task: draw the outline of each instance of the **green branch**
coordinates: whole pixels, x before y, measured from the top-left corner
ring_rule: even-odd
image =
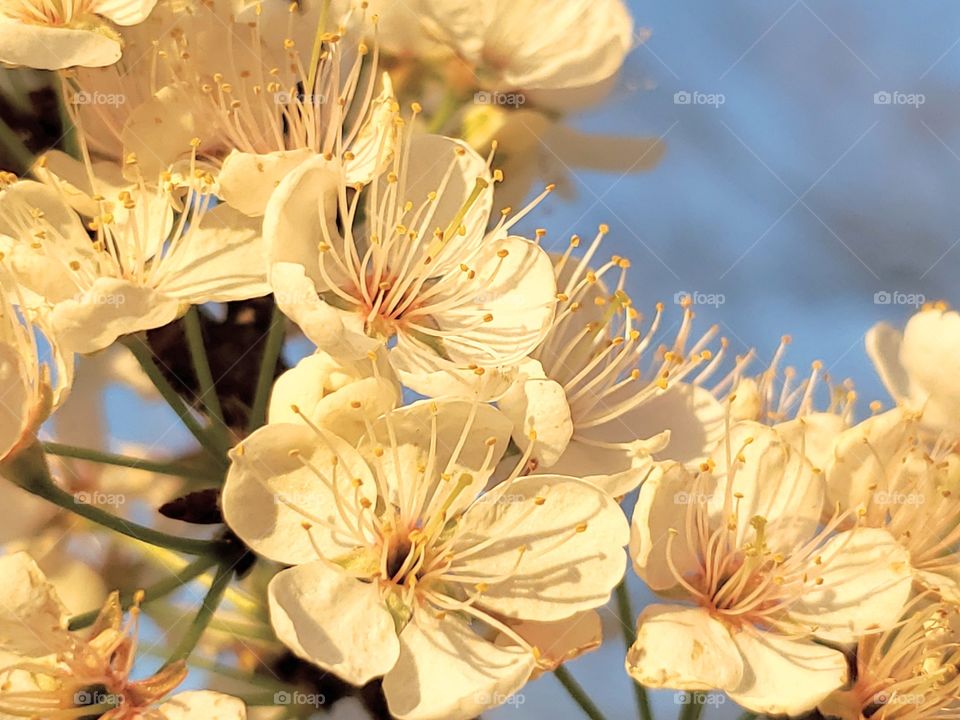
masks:
[[[188,631],[175,648],[165,665],[169,665],[179,661],[186,661],[192,653],[214,616],[233,577],[236,561],[232,558],[221,562],[216,575]]]
[[[199,469],[183,463],[156,461],[128,456],[52,442],[43,442],[42,446],[45,452],[50,455],[77,459],[102,464],[139,470],[194,480],[215,482],[218,478]]]
[[[588,717],[592,720],[605,720],[605,717],[586,692],[567,670],[562,664],[554,670],[554,674],[572,698]]]
[[[216,388],[204,342],[199,312],[196,306],[192,306],[183,319],[188,346],[199,387],[200,399],[211,420],[209,431],[213,436],[218,445],[224,448],[229,448],[230,444],[219,397]]]
[[[261,361],[254,399],[248,425],[249,432],[253,431],[265,424],[267,406],[273,384],[277,363],[282,349],[285,333],[285,316],[275,304],[271,318],[270,325]]]

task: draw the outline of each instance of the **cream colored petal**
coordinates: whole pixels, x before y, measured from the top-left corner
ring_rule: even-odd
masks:
[[[489,579],[489,587],[483,590],[479,605],[507,617],[547,621],[560,620],[577,612],[598,607],[607,601],[613,588],[623,576],[625,565],[624,547],[629,540],[629,528],[620,506],[606,493],[583,481],[555,476],[533,476],[498,486],[468,509],[461,520],[453,552],[466,554],[455,562],[451,573]],[[476,550],[472,548],[491,539],[495,541]]]
[[[908,401],[912,394],[909,376],[900,359],[900,354],[903,337],[901,332],[885,322],[881,322],[871,328],[868,332],[865,339],[867,353],[888,392],[898,402]]]
[[[106,17],[118,25],[127,26],[138,24],[148,17],[156,4],[158,0],[97,0],[94,6],[94,11],[99,15]]]
[[[348,184],[362,183],[369,184],[377,173],[381,173],[395,151],[398,139],[395,123],[397,104],[389,74],[381,73],[381,93],[372,101],[369,117],[349,146],[349,150],[353,158],[344,162],[345,177]],[[378,37],[383,26],[381,17],[378,26]]]
[[[481,402],[497,401],[509,388],[517,374],[515,366],[502,366],[494,368],[485,368],[482,374],[478,374],[477,369],[456,364],[435,354],[432,349],[408,342],[401,342],[389,351],[390,362],[404,386],[421,395],[428,397],[475,399]]]
[[[220,195],[227,204],[245,214],[254,217],[262,216],[270,198],[283,178],[305,161],[315,156],[309,148],[260,154],[247,153],[233,150],[225,159],[218,177]]]
[[[698,463],[706,457],[724,434],[725,409],[707,390],[687,383],[676,383],[670,389],[598,428],[605,433],[605,439],[623,441],[654,437],[665,431],[670,431],[670,442],[656,457],[661,460],[669,460],[686,463]],[[632,389],[626,388],[624,394]]]
[[[648,687],[697,691],[734,689],[740,684],[743,676],[743,663],[728,629],[709,614],[705,609],[668,605],[651,605],[644,609],[637,622],[637,639],[628,652],[625,663],[626,670],[633,679]]]
[[[741,686],[727,691],[731,698],[740,705],[757,713],[796,716],[813,709],[831,693],[844,685],[848,676],[847,662],[843,654],[837,650],[815,644],[807,640],[793,640],[770,633],[751,629],[734,633],[733,638],[743,658],[744,673]]]
[[[540,622],[533,619],[510,623],[511,629],[532,646],[537,648],[540,664],[538,669],[545,671],[553,670],[561,664],[598,648],[602,641],[602,625],[600,616],[596,611],[590,610],[575,615],[567,619],[550,622]],[[500,646],[515,644],[513,640],[501,633],[496,640]]]
[[[83,29],[77,27],[30,24],[6,18],[0,18],[0,62],[43,70],[57,70],[75,66],[100,67],[115,64],[121,58],[121,42],[119,36],[105,24]]]
[[[4,478],[0,476],[0,537],[0,544],[27,539],[48,524],[58,511],[54,505],[31,494]],[[4,454],[3,445],[0,445],[0,458]],[[3,417],[2,407],[0,409],[0,417]],[[2,422],[7,423],[5,417]]]
[[[16,346],[0,341],[0,417],[0,459],[4,458],[20,441],[28,427],[34,399],[24,365],[25,360]]]
[[[19,552],[0,557],[0,650],[31,657],[38,657],[63,651],[69,644],[69,637],[66,630],[68,619],[67,613],[54,588],[32,558],[26,552]]]
[[[375,499],[376,491],[372,474],[358,453],[341,439],[322,430],[320,436],[304,425],[278,425],[266,425],[248,437],[231,454],[232,463],[228,472],[221,501],[225,521],[253,550],[275,561],[291,564],[310,562],[321,552],[328,559],[335,560],[363,543],[355,531],[362,498]],[[354,488],[353,479],[361,480],[361,488]],[[308,461],[320,476],[303,464]]]
[[[363,453],[384,470],[389,489],[396,494],[394,501],[411,496],[413,489],[428,498],[434,494],[434,486],[450,483],[450,487],[460,487],[459,494],[450,497],[448,511],[451,515],[469,504],[485,486],[509,444],[512,424],[500,411],[487,404],[460,400],[428,400],[410,404],[385,416],[376,422],[361,447]],[[381,458],[373,459],[378,448],[387,448]],[[430,489],[410,485],[431,482]],[[391,449],[395,442],[397,453]]]
[[[523,687],[533,670],[535,663],[532,653],[516,646],[502,647],[477,635],[466,623],[451,613],[439,622],[428,612],[418,612],[400,635],[400,655],[395,668],[384,677],[384,690],[391,714],[401,720],[468,720],[488,709],[504,703]]]
[[[247,716],[244,703],[239,699],[222,693],[206,690],[190,691],[177,694],[157,708],[158,715],[165,720],[245,720]]]
[[[300,164],[285,176],[271,196],[264,213],[263,224],[263,235],[270,264],[289,263],[303,266],[305,274],[319,291],[327,290],[327,286],[319,272],[320,254],[319,248],[321,243],[329,245],[328,253],[337,254],[343,253],[342,244],[336,225],[338,190],[341,186],[341,168],[334,162],[317,156]],[[337,266],[337,262],[327,262],[326,267],[333,273]]]
[[[477,289],[468,297],[461,297],[454,307],[430,314],[442,334],[443,348],[454,362],[475,363],[483,367],[517,363],[536,348],[548,331],[553,319],[557,291],[553,265],[549,257],[537,244],[523,238],[511,236],[487,243],[470,267],[477,273],[472,286]],[[464,289],[455,283],[446,293],[460,294]]]
[[[50,316],[50,325],[64,348],[72,352],[84,354],[103,350],[122,336],[165,325],[173,321],[179,313],[179,303],[176,299],[164,296],[151,288],[141,287],[124,280],[104,277],[97,279],[89,289],[75,299],[66,300],[56,305]]]
[[[193,89],[186,83],[175,83],[161,88],[148,100],[132,108],[121,133],[121,140],[125,158],[132,154],[136,157],[138,168],[145,178],[155,178],[181,158],[190,156],[192,140],[203,135],[209,128],[191,109],[198,105]]]
[[[376,677],[386,674],[396,665],[401,652],[393,618],[381,600],[378,584],[355,579],[340,568],[324,561],[317,561],[282,571],[273,578],[268,589],[271,623],[280,641],[299,657],[313,663],[355,685],[362,685]]]
[[[306,275],[304,266],[298,264],[281,262],[270,266],[269,279],[277,305],[303,332],[305,336],[319,348],[340,359],[354,361],[379,348],[381,343],[344,326],[345,314],[327,303],[319,297],[314,282]]]
[[[913,393],[911,404],[924,410],[924,423],[934,428],[956,430],[960,427],[960,335],[960,313],[930,307],[914,315],[906,325],[900,350],[900,360],[910,380]]]
[[[573,423],[565,391],[560,384],[550,379],[533,377],[514,384],[511,388],[498,402],[498,406],[514,424],[513,440],[521,450],[526,450],[533,441],[535,445],[533,455],[541,468],[549,468],[557,461],[566,449],[573,432]],[[535,439],[531,441],[532,432]]]
[[[813,536],[820,522],[825,496],[824,474],[815,472],[809,460],[787,442],[773,429],[755,422],[743,421],[731,427],[728,440],[720,443],[712,454],[718,484],[709,505],[714,522],[725,522],[731,510],[727,505],[731,497],[743,496],[736,501],[737,543],[741,547],[756,530],[752,521],[758,516],[764,518],[765,543],[773,550],[788,553]],[[736,469],[728,473],[727,441]]]
[[[669,440],[670,432],[645,440],[637,440],[615,448],[599,446],[573,437],[558,460],[547,471],[551,474],[564,475],[580,478],[603,490],[613,497],[619,498],[634,490],[646,479],[655,465],[654,455],[665,448]]]
[[[680,464],[663,464],[653,469],[641,488],[634,510],[631,526],[630,553],[635,571],[653,591],[667,591],[679,585],[674,569],[682,576],[700,570],[700,562],[690,543],[685,528],[699,505],[704,504],[712,490],[712,485],[695,485],[692,475]]]
[[[51,187],[32,181],[19,181],[0,192],[0,250],[3,254],[5,267],[19,283],[23,298],[17,302],[30,306],[59,302],[76,294],[77,284],[68,266],[68,262],[78,262],[83,270],[90,271],[96,261],[93,246],[80,218],[69,205],[66,198]],[[20,226],[26,217],[34,217],[33,221],[26,223],[29,230],[21,236]],[[32,247],[38,238],[43,238],[39,249]],[[17,219],[16,223],[6,219],[7,213]]]
[[[373,363],[365,358],[352,363],[338,361],[329,354],[320,351],[305,358],[278,378],[271,394],[268,423],[304,423],[303,414],[315,425],[328,429],[341,437],[350,439],[359,438],[366,430],[364,417],[374,419],[399,405],[401,389],[384,361],[378,361],[377,376],[373,373]]]
[[[443,232],[459,217],[471,195],[479,185],[483,189],[459,221],[466,231],[463,235],[453,234],[438,252],[432,253],[431,267],[437,276],[455,271],[466,256],[483,242],[493,205],[493,180],[485,159],[461,141],[438,135],[414,134],[406,157],[405,182],[397,191],[401,203],[408,200],[419,208],[431,193],[437,193],[437,199],[430,209],[429,232],[421,237],[420,242],[427,246],[433,245],[432,228],[440,228]],[[378,197],[382,198],[388,184],[387,176],[380,176]],[[398,218],[389,217],[383,219],[391,231]],[[369,208],[369,217],[380,217],[379,209]]]
[[[889,628],[898,620],[911,592],[912,576],[909,554],[887,531],[869,528],[857,528],[839,534],[830,540],[819,554],[820,562],[809,570],[811,583],[822,577],[822,584],[813,584],[798,603],[789,608],[793,619],[809,625],[813,633],[821,638],[842,643],[852,642],[869,630]]]
[[[225,302],[260,297],[271,292],[267,280],[267,258],[258,220],[247,217],[227,206],[220,205],[206,213],[196,227],[188,229],[176,248],[161,263],[161,279],[158,288],[161,292],[194,304],[209,302]]]
[[[885,485],[888,478],[893,481],[896,476],[891,470],[902,461],[898,457],[915,431],[915,424],[908,421],[908,414],[898,408],[871,417],[837,435],[830,462],[825,467],[826,473],[829,510],[838,505],[845,510],[873,506],[879,493],[896,489]]]
[[[815,468],[825,470],[833,460],[834,450],[839,437],[847,428],[847,423],[838,415],[831,413],[812,413],[805,416],[773,426],[782,438],[793,445],[793,447],[804,454]]]

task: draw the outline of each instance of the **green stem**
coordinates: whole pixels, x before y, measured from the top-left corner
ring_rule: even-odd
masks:
[[[276,635],[269,626],[263,625],[257,626],[247,623],[228,620],[215,619],[210,622],[209,627],[213,630],[224,632],[241,638],[271,641],[276,641]]]
[[[21,174],[32,166],[34,159],[33,155],[16,133],[1,117],[0,120],[0,147],[8,153],[10,158],[15,164],[17,169]]]
[[[678,720],[699,720],[702,714],[704,707],[704,702],[698,702],[698,695],[702,695],[702,693],[692,692],[688,694],[689,702],[682,706]]]
[[[748,711],[742,714],[739,718],[739,720],[756,720],[759,716],[755,713]]]
[[[167,579],[158,582],[143,591],[141,603],[145,604],[165,596],[176,590],[207,571],[218,562],[215,558],[208,556],[201,556],[185,567],[181,571]],[[97,609],[70,617],[69,630],[77,630],[87,627],[93,623],[101,612]],[[124,612],[134,605],[134,593],[127,593],[122,596],[120,601]]]
[[[212,619],[223,598],[225,592],[233,577],[235,563],[233,559],[221,561],[215,577],[189,629],[168,659],[166,665],[182,660],[186,661],[192,653]]]
[[[617,612],[622,628],[625,645],[628,652],[636,640],[635,625],[636,620],[633,611],[626,576],[616,587]],[[635,699],[640,718],[644,720],[653,720],[652,711],[646,689],[639,683],[633,680]]]
[[[77,447],[53,442],[45,442],[41,444],[45,452],[51,455],[71,458],[109,465],[128,468],[200,481],[216,481],[216,478],[194,467],[174,462],[160,462],[90,449]]]
[[[206,555],[213,554],[230,546],[220,541],[183,538],[149,528],[116,516],[94,505],[81,502],[73,494],[62,489],[53,483],[40,445],[35,445],[20,453],[3,466],[3,474],[13,482],[27,491],[106,528],[140,541],[189,555]]]
[[[199,443],[218,463],[224,467],[228,464],[223,448],[218,446],[212,439],[209,434],[196,419],[157,365],[154,360],[152,351],[147,343],[139,336],[127,336],[122,342],[131,351],[146,374],[164,399]]]
[[[58,74],[59,82],[54,82],[57,91],[59,102],[59,112],[63,134],[61,141],[61,145],[66,153],[75,158],[80,158],[80,150],[78,141],[77,130],[68,107],[68,84],[66,78]]]
[[[211,419],[210,434],[214,436],[215,441],[226,451],[229,447],[228,430],[225,424],[220,401],[216,388],[204,342],[199,312],[196,306],[192,306],[184,318],[184,326],[189,350],[199,386],[200,394],[199,398]]]
[[[265,344],[258,377],[253,406],[251,411],[248,428],[251,432],[262,426],[266,420],[266,409],[273,383],[277,363],[282,349],[285,333],[285,316],[275,304],[271,318],[270,327]]]
[[[591,720],[605,720],[604,716],[584,690],[566,669],[562,664],[554,670],[554,674],[566,690],[571,697]]]

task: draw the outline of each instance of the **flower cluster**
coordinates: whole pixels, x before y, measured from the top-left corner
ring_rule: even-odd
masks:
[[[723,692],[749,712],[797,717],[813,711],[844,720],[956,717],[960,634],[960,315],[939,304],[922,309],[901,333],[884,323],[870,331],[866,346],[897,406],[856,423],[854,391],[832,383],[818,363],[804,380],[782,365],[787,339],[767,366],[755,372],[755,352],[732,358],[718,327],[699,328],[689,301],[676,310],[634,296],[630,259],[604,253],[608,227],[559,245],[526,222],[556,186],[536,191],[543,150],[560,134],[596,170],[654,165],[660,144],[645,138],[618,141],[616,151],[563,125],[566,113],[600,99],[638,36],[621,0],[408,1],[0,0],[0,62],[53,71],[72,139],[0,181],[0,491],[4,515],[0,564],[0,717],[235,720],[284,704],[289,716],[305,716],[334,697],[323,676],[374,689],[397,718],[466,720],[516,697],[531,679],[553,672],[593,718],[597,713],[564,664],[604,643],[601,616],[615,592],[626,633],[625,667],[649,720],[646,688]],[[116,383],[168,404],[198,443],[188,451],[108,447],[102,401],[104,385]],[[135,639],[142,614],[160,628],[161,664],[146,674],[151,652]],[[662,600],[630,615],[629,568]],[[192,669],[208,671],[210,690],[176,692]]]

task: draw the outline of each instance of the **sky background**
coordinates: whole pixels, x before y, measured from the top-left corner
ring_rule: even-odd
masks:
[[[661,0],[629,3],[638,26],[652,35],[629,56],[618,85],[604,105],[570,119],[577,128],[597,133],[662,136],[668,150],[659,166],[645,174],[600,174],[572,170],[576,200],[550,199],[538,208],[528,226],[550,228],[549,239],[563,245],[572,232],[591,237],[599,222],[611,225],[606,250],[632,259],[628,288],[638,309],[650,309],[661,300],[678,320],[681,311],[672,302],[678,291],[723,296],[723,304],[697,307],[701,329],[717,322],[737,353],[755,346],[761,358],[769,358],[784,333],[794,337],[788,360],[801,369],[820,359],[836,380],[852,377],[860,396],[861,416],[869,400],[887,398],[863,351],[864,333],[881,318],[900,324],[915,310],[909,304],[877,303],[877,292],[955,301],[960,255],[960,221],[955,194],[960,180],[960,6],[948,0],[911,3],[888,0],[833,2],[810,0]],[[636,717],[614,617],[607,611],[609,638],[603,649],[568,665],[611,720]],[[170,423],[164,407],[144,408],[125,390],[110,394],[111,422],[120,441],[151,443]],[[486,714],[498,719],[577,717],[578,711],[551,676],[525,687],[522,702]],[[672,692],[655,697],[660,719],[677,716]],[[706,718],[734,718],[740,712],[731,703],[707,710]],[[716,103],[677,104],[676,92]],[[634,601],[638,607],[649,600],[634,577]],[[875,93],[890,93],[890,104],[875,102]]]

